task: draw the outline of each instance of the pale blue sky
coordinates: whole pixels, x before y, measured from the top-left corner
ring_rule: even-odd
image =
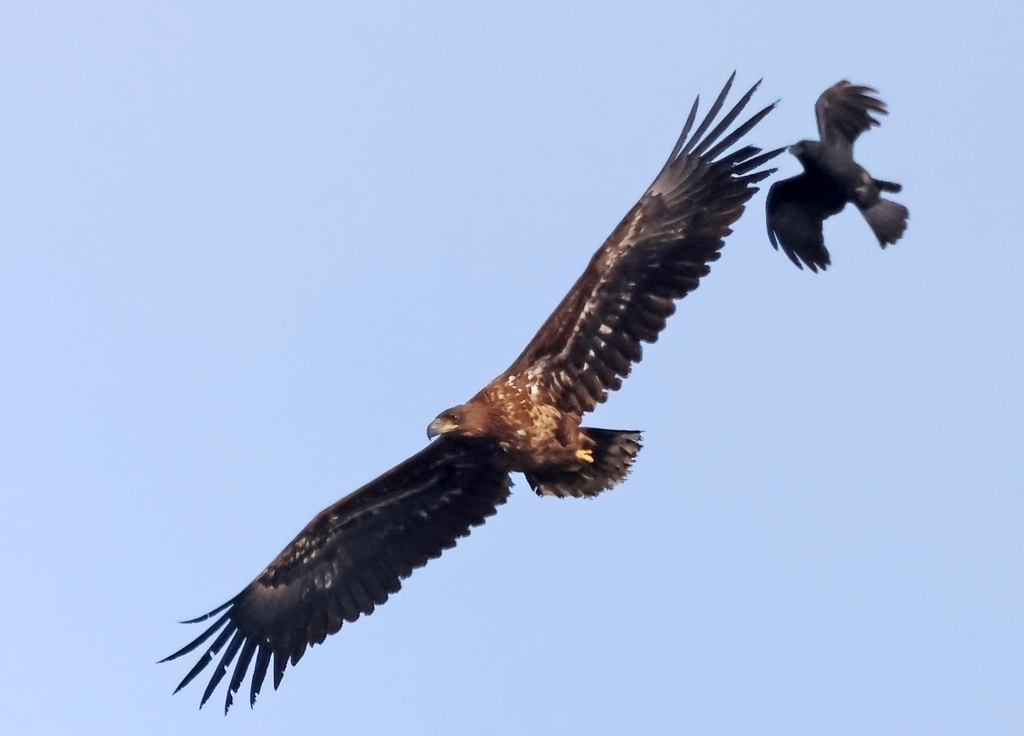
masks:
[[[0,696],[4,733],[727,734],[1018,734],[1024,731],[1024,300],[1020,210],[1024,156],[1022,4],[863,2],[856,6],[816,3],[548,3],[482,11],[477,3],[271,4],[6,3],[0,17],[0,553],[4,562]],[[765,77],[755,103],[782,102],[748,140],[770,148],[813,135],[816,95],[841,78],[876,86],[892,114],[858,143],[858,158],[876,176],[901,182],[912,219],[904,240],[882,252],[855,211],[827,222],[834,267],[821,276],[799,271],[767,244],[760,192],[699,290],[681,302],[664,336],[591,424],[645,430],[645,447],[629,482],[592,502],[536,498],[522,482],[496,517],[411,579],[385,606],[314,649],[256,704],[220,716],[221,692],[199,713],[200,686],[169,696],[192,662],[154,665],[198,632],[174,623],[217,606],[245,585],[317,511],[425,445],[425,425],[507,367],[660,168],[696,94],[710,101],[734,68],[741,88]],[[780,176],[799,170],[789,155],[779,158]]]

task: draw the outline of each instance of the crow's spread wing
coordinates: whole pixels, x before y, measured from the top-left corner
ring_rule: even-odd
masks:
[[[823,145],[831,147],[842,147],[852,152],[852,146],[857,137],[871,127],[879,125],[879,121],[870,113],[887,114],[886,107],[882,101],[873,95],[878,93],[873,88],[861,85],[854,85],[843,79],[821,94],[815,104],[815,110],[820,139]]]
[[[773,247],[780,248],[801,269],[805,263],[812,271],[825,270],[830,263],[830,257],[823,240],[823,220],[841,211],[845,205],[845,199],[810,174],[803,174],[776,182],[770,187],[766,200],[766,211],[768,235]]]

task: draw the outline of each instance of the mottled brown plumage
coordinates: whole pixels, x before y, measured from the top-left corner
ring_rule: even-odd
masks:
[[[177,688],[185,687],[220,655],[202,699],[204,704],[231,667],[225,711],[253,665],[249,701],[254,703],[272,663],[276,689],[289,662],[295,664],[309,647],[383,603],[408,575],[482,523],[509,496],[510,472],[522,472],[538,495],[593,497],[624,479],[641,446],[639,432],[581,427],[582,416],[607,399],[642,356],[641,342],[655,342],[679,299],[697,287],[759,182],[773,171],[762,166],[781,151],[763,153],[751,145],[728,151],[774,107],[769,105],[727,133],[757,88],[756,84],[716,123],[732,83],[732,77],[691,136],[699,104],[695,102],[677,144],[660,174],[590,261],[586,270],[511,367],[467,402],[441,413],[427,428],[434,441],[424,450],[319,514],[271,564],[235,598],[195,622],[215,619],[203,634],[164,661],[179,658],[213,640]]]

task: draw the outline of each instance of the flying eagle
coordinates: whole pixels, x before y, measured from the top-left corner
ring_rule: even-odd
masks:
[[[510,495],[510,472],[521,472],[539,495],[592,497],[624,480],[641,445],[639,432],[581,427],[582,417],[616,389],[642,355],[641,342],[654,342],[680,299],[698,286],[760,181],[775,171],[762,166],[783,149],[764,153],[753,145],[729,150],[775,107],[769,105],[727,133],[759,85],[755,85],[715,124],[733,82],[734,73],[695,131],[699,97],[670,156],[656,179],[592,258],[586,270],[510,368],[465,403],[444,411],[428,425],[429,446],[317,515],[262,573],[229,602],[187,624],[215,619],[200,636],[162,662],[182,657],[213,640],[174,692],[188,685],[221,653],[201,700],[202,708],[233,664],[226,695],[225,713],[253,664],[249,701],[253,705],[272,663],[274,689],[278,688],[288,663],[296,664],[308,648],[374,608],[400,589],[401,581],[486,520]]]
[[[770,241],[777,251],[779,245],[796,266],[802,269],[804,263],[814,272],[826,269],[830,262],[829,252],[824,246],[823,221],[841,211],[848,202],[854,202],[872,229],[882,248],[899,240],[906,228],[909,211],[902,205],[881,197],[881,192],[899,193],[902,185],[872,178],[853,158],[853,144],[860,134],[880,123],[871,113],[888,114],[883,102],[875,96],[877,90],[842,80],[825,91],[816,101],[815,110],[820,141],[802,140],[788,149],[802,164],[804,173],[772,184],[766,199],[767,228]]]

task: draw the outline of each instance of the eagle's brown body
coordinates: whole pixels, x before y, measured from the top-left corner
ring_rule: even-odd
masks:
[[[195,622],[219,616],[199,637],[167,659],[183,656],[216,637],[178,687],[183,688],[220,655],[202,698],[204,704],[233,664],[225,702],[226,710],[253,663],[249,702],[254,703],[271,665],[276,689],[289,662],[295,664],[309,647],[375,608],[400,588],[401,581],[494,513],[510,494],[510,472],[522,472],[537,494],[593,497],[624,479],[640,448],[639,432],[582,427],[582,417],[615,390],[642,356],[641,342],[655,342],[679,299],[694,289],[708,271],[758,182],[773,172],[762,165],[779,153],[748,146],[729,150],[773,108],[768,106],[728,132],[757,85],[716,122],[732,83],[732,78],[690,137],[698,109],[695,103],[674,150],[656,179],[592,258],[586,270],[510,368],[465,403],[441,413],[427,428],[432,444],[317,515],[269,566],[235,598]]]
[[[585,462],[581,452],[593,449],[593,442],[580,430],[580,417],[563,411],[543,400],[538,391],[520,375],[506,376],[502,374],[461,407],[455,407],[473,416],[480,415],[483,426],[454,427],[448,431],[460,431],[494,438],[507,456],[510,470],[521,472],[534,471],[553,466],[580,468]]]
[[[564,410],[553,404],[529,375],[506,372],[490,383],[468,402],[441,413],[428,428],[428,435],[453,434],[495,442],[509,471],[523,473],[534,490],[541,495],[570,496],[593,496],[623,480],[640,448],[639,432],[624,432],[581,427],[581,414]]]

